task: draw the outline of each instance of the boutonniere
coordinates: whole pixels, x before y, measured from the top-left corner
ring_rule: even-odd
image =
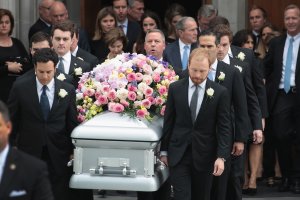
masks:
[[[237,56],[237,58],[241,60],[242,62],[245,58],[245,54],[242,52],[240,52]]]
[[[77,77],[78,76],[82,75],[82,68],[80,67],[78,67],[74,69],[74,73]]]
[[[219,81],[224,81],[225,77],[225,73],[224,72],[220,72],[220,75],[217,77]]]
[[[238,69],[239,69],[239,70],[241,73],[243,69],[241,69],[243,68],[237,65],[234,66]]]
[[[65,75],[62,73],[60,73],[57,77],[58,80],[63,81],[66,79]]]
[[[206,92],[206,93],[209,98],[213,98],[214,93],[214,89],[212,89],[211,87],[207,89]]]
[[[68,95],[68,92],[64,89],[60,89],[58,95],[59,97],[63,98]]]

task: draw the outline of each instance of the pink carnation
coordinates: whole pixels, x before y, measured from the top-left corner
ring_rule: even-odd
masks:
[[[131,91],[129,91],[128,95],[128,99],[132,101],[135,101],[136,99],[136,93]]]

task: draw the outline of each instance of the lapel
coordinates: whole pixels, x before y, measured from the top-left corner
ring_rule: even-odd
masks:
[[[32,107],[37,111],[39,116],[43,119],[44,117],[43,118],[43,114],[39,101],[39,97],[37,91],[36,76],[33,74],[30,80],[30,84],[27,85],[30,86],[26,88],[28,88],[28,94],[31,94],[32,96]]]
[[[70,64],[69,73],[67,74],[72,75],[74,72],[75,65],[77,65],[76,60],[76,56],[75,58],[72,54],[71,56],[71,60]]]
[[[173,50],[171,52],[173,56],[174,62],[175,63],[177,68],[180,68],[181,71],[182,69],[181,54],[180,53],[179,40],[175,40],[177,41],[173,44],[175,45]]]
[[[3,171],[3,172],[0,185],[1,190],[0,191],[0,197],[6,196],[5,192],[6,193],[10,191],[7,191],[7,190],[13,181],[16,181],[14,177],[15,177],[17,168],[20,167],[22,167],[17,164],[17,159],[16,154],[14,149],[9,148],[9,150],[5,164]]]

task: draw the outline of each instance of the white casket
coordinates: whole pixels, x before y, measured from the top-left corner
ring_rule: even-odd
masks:
[[[162,119],[153,120],[152,122],[131,118],[129,116],[111,112],[105,112],[80,125],[74,129],[71,136],[74,146],[75,144],[73,167],[74,173],[70,181],[70,188],[94,189],[113,190],[140,191],[156,191],[165,181],[169,175],[168,168],[163,165],[158,159],[157,155],[159,151],[159,145],[162,134]]]

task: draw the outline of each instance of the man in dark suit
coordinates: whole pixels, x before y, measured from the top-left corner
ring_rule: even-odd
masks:
[[[68,162],[71,158],[73,147],[71,141],[70,135],[72,131],[78,124],[76,116],[77,115],[75,101],[75,91],[73,86],[67,83],[58,80],[54,76],[58,59],[57,54],[52,50],[48,48],[38,50],[34,55],[33,60],[35,68],[35,74],[30,77],[17,80],[13,86],[9,99],[8,104],[12,117],[12,121],[14,125],[13,131],[11,137],[11,143],[19,149],[27,153],[43,160],[47,163],[49,171],[52,188],[56,200],[67,200],[69,195],[68,184],[71,173],[67,165]]]
[[[242,138],[234,138],[234,141],[232,149],[231,164],[231,168],[230,172],[228,171],[226,172],[231,174],[229,174],[228,181],[223,175],[218,181],[217,191],[213,189],[213,193],[217,199],[240,200],[242,199],[242,186],[244,178],[244,167],[246,152],[244,151],[245,145],[248,141],[248,137],[253,130],[262,130],[262,119],[259,105],[258,100],[253,87],[252,82],[251,71],[250,67],[248,63],[242,62],[236,58],[231,58],[228,54],[229,49],[232,38],[232,33],[229,27],[225,25],[221,24],[215,27],[214,30],[220,42],[217,49],[217,59],[226,63],[230,65],[230,67],[238,69],[242,75],[246,93],[246,98],[248,111],[248,115],[250,119],[249,124],[249,133],[245,132],[245,134]],[[228,182],[227,188],[223,186]],[[227,199],[226,196],[226,190],[227,192]]]
[[[24,199],[25,200],[53,200],[53,195],[51,189],[50,183],[48,177],[48,172],[45,163],[29,155],[10,147],[8,143],[10,134],[12,129],[12,125],[10,120],[8,108],[6,106],[1,100],[0,102],[0,199],[3,200]]]
[[[294,5],[288,5],[284,11],[284,22],[287,33],[271,40],[268,53],[265,58],[264,62],[266,70],[266,86],[268,98],[268,105],[270,113],[270,125],[277,149],[278,156],[282,177],[282,181],[279,187],[280,192],[289,191],[292,181],[293,183],[291,190],[295,193],[300,193],[300,138],[300,78],[299,74],[300,64],[300,53],[299,49],[300,37],[300,10],[298,6]]]
[[[58,64],[57,63],[57,68],[67,76],[71,78],[73,83],[74,87],[77,88],[79,79],[84,72],[87,72],[91,70],[91,65],[88,63],[72,55],[71,52],[72,39],[74,35],[74,27],[72,23],[67,20],[54,25],[53,26],[51,33],[53,48],[58,55],[60,60]]]
[[[50,8],[50,14],[52,25],[52,26],[54,25],[62,22],[69,19],[68,12],[68,11],[64,3],[60,1],[55,1]],[[89,41],[89,37],[87,33],[83,28],[79,28],[79,37],[78,46],[85,50],[89,52],[91,51]]]
[[[28,40],[37,32],[42,31],[46,33],[50,34],[51,30],[51,21],[50,12],[50,8],[54,1],[55,0],[41,0],[38,7],[39,11],[39,19],[30,27],[28,35]]]
[[[99,65],[99,61],[97,57],[87,51],[83,49],[78,46],[79,36],[79,30],[77,26],[73,23],[74,29],[75,33],[74,31],[73,41],[71,45],[71,51],[72,55],[90,64],[91,66],[91,71],[98,63]],[[70,23],[72,23],[71,20]]]
[[[190,52],[197,47],[197,24],[195,20],[191,17],[183,17],[177,22],[176,27],[177,32],[179,36],[179,39],[172,43],[168,45],[167,46],[164,52],[164,57],[163,55],[164,60],[170,63],[173,67],[177,75],[182,76],[182,71],[186,70],[187,69],[188,59]]]
[[[191,53],[188,66],[189,76],[170,85],[165,115],[164,119],[163,136],[161,147],[161,160],[170,167],[170,179],[174,189],[174,200],[188,200],[193,199],[210,200],[210,192],[213,176],[220,176],[224,169],[224,163],[230,154],[231,133],[230,108],[230,102],[227,89],[207,79],[207,75],[210,67],[209,55],[204,51],[200,49],[196,49]]]
[[[128,40],[128,42],[126,48],[123,50],[126,52],[132,52],[133,50],[133,46],[139,36],[141,32],[142,31],[140,26],[137,22],[133,21],[130,21],[127,16],[128,14],[128,1],[126,0],[113,0],[112,2],[113,10],[116,16],[117,20],[117,26],[123,29],[124,32]]]

